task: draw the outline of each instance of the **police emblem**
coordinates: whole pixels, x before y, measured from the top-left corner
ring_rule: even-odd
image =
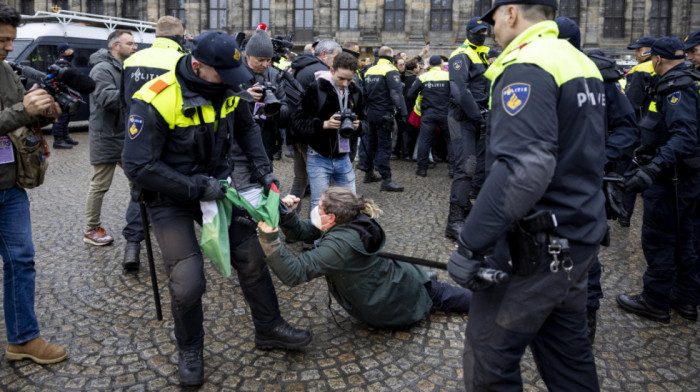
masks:
[[[530,84],[520,83],[513,83],[502,89],[502,101],[504,109],[509,115],[514,116],[520,112],[524,108],[528,101],[531,89]]]
[[[394,78],[394,79],[396,83],[400,83],[400,77],[399,75],[395,75]]]
[[[236,49],[234,49],[234,54],[233,59],[236,61],[240,61],[241,57],[241,56],[240,52]]]
[[[674,105],[681,101],[681,91],[676,91],[671,94],[667,96],[667,101],[672,105]]]
[[[458,60],[454,62],[454,69],[457,70],[461,69],[463,64],[462,65],[462,60]]]
[[[129,138],[133,140],[139,135],[143,128],[144,122],[143,117],[136,115],[130,115],[128,123],[128,128]]]

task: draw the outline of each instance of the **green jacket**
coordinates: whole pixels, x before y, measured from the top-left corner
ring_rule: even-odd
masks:
[[[278,248],[267,255],[266,261],[283,283],[293,286],[322,276],[326,277],[330,293],[347,312],[367,324],[378,327],[398,327],[410,325],[424,318],[429,314],[432,304],[424,284],[430,280],[427,274],[418,266],[377,256],[385,243],[385,233],[377,222],[362,213],[352,221],[334,226],[323,234],[313,226],[309,220],[299,220],[295,213],[282,216],[281,227],[288,238],[310,241],[319,238],[317,248],[306,252],[295,258],[278,242]]]

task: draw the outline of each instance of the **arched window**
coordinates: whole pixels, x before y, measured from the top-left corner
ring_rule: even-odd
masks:
[[[558,15],[561,16],[567,17],[571,19],[579,26],[580,4],[580,0],[560,0]]]
[[[430,30],[435,31],[451,31],[452,27],[452,0],[431,0],[430,21]]]
[[[671,0],[651,0],[650,22],[649,20],[650,29],[649,34],[655,37],[661,37],[669,35],[671,15]]]
[[[389,31],[403,31],[405,24],[405,0],[386,0],[384,8],[384,30]]]
[[[251,5],[251,28],[255,28],[260,23],[270,24],[270,0],[252,0]],[[218,0],[223,2],[224,13],[226,7],[225,0]]]
[[[605,38],[624,38],[625,26],[625,20],[624,16],[625,8],[625,0],[606,0],[605,5],[605,14],[603,34]]]

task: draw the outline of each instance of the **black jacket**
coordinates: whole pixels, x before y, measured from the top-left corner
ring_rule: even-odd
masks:
[[[338,150],[337,130],[323,128],[323,122],[331,118],[331,116],[340,111],[338,96],[333,86],[328,80],[320,78],[310,84],[306,90],[302,99],[302,107],[296,113],[293,121],[294,127],[313,149],[326,158],[338,157],[342,155]],[[363,103],[361,90],[352,82],[347,89],[349,94],[348,107],[361,119],[360,126],[354,135],[360,135],[364,129],[368,129],[364,117]],[[324,102],[319,105],[319,101]]]
[[[328,66],[315,56],[303,54],[298,56],[293,60],[291,65],[293,72],[293,74],[297,81],[301,84],[302,88],[306,89],[315,79],[315,72],[322,70],[329,70]]]

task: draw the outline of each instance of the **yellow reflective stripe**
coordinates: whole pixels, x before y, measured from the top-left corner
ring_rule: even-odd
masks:
[[[228,114],[234,111],[237,107],[239,103],[240,99],[240,97],[233,96],[228,98],[227,99],[222,106],[222,110],[221,113],[219,117],[221,118],[225,118]]]
[[[652,62],[650,60],[637,64],[627,73],[630,74],[637,72],[643,72],[648,73],[653,76],[655,73]]]
[[[416,99],[414,107],[414,110],[418,116],[422,115],[421,108],[421,102],[423,98],[422,93],[419,93],[419,94]]]
[[[479,54],[488,54],[489,48],[485,46],[480,46],[475,50],[471,47],[469,42],[467,38],[460,47],[453,51],[450,55],[450,59],[456,55],[461,54],[467,55],[472,63],[479,63],[486,64],[485,60]]]
[[[428,72],[424,74],[419,76],[420,82],[437,81],[449,81],[449,73],[446,71],[439,68],[433,67]]]
[[[657,112],[656,102],[655,101],[651,101],[649,105],[648,111],[651,112]]]
[[[183,53],[174,48],[167,48],[160,46],[155,46],[155,43],[154,46],[150,48],[148,52],[137,52],[135,53],[124,61],[123,68],[132,67],[147,67],[163,69],[172,68],[176,65],[178,59],[184,55]]]
[[[370,67],[365,74],[365,76],[370,75],[385,75],[391,71],[398,71],[396,67],[387,59],[380,59],[375,66]]]

